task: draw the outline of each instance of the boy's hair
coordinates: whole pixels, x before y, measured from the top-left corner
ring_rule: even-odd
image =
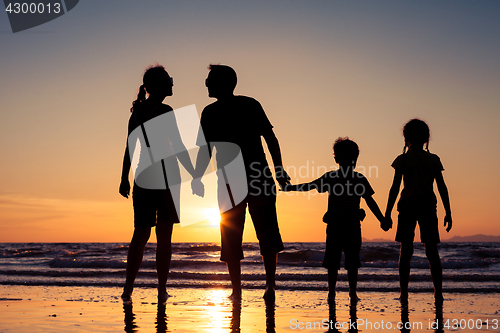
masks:
[[[413,145],[422,145],[426,144],[426,148],[428,152],[428,147],[430,136],[430,131],[429,127],[426,122],[420,119],[416,118],[412,119],[405,124],[403,128],[403,135],[405,139],[405,146],[403,151],[405,151],[408,146],[408,143],[411,143]]]
[[[217,84],[220,86],[232,91],[234,90],[237,84],[237,76],[235,70],[229,66],[217,64],[210,64],[208,68],[213,75],[213,79],[216,80]]]
[[[359,153],[359,149],[358,145],[347,137],[339,137],[334,143],[333,147],[334,155],[339,163],[347,164],[352,163],[358,159]]]

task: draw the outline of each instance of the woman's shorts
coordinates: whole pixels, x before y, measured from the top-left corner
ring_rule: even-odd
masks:
[[[132,195],[134,211],[134,227],[155,227],[157,223],[167,222],[174,223],[179,223],[179,218],[173,196],[170,190],[156,190],[144,189],[138,186],[134,186]],[[177,196],[175,195],[176,199],[178,200]]]

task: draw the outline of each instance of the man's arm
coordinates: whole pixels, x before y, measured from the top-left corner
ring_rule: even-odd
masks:
[[[275,135],[274,131],[271,129],[262,134],[265,140],[272,158],[275,170],[276,179],[282,188],[291,183],[290,182],[290,178],[286,172],[283,167],[281,152],[279,142]]]
[[[437,187],[441,197],[445,210],[446,213],[444,222],[444,226],[447,226],[446,231],[448,232],[451,230],[452,226],[451,208],[450,203],[448,190],[443,177],[442,172],[439,172],[437,176],[436,177],[436,181]]]

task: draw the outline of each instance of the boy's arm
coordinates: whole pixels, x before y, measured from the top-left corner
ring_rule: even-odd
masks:
[[[318,189],[317,185],[313,182],[309,183],[305,183],[299,184],[294,185],[290,184],[287,185],[282,188],[282,191],[286,192],[293,191],[309,191],[314,189]]]
[[[364,197],[365,201],[372,212],[374,214],[381,224],[382,225],[386,224],[385,223],[385,219],[384,216],[381,211],[378,205],[371,195],[368,197]]]
[[[389,193],[387,205],[385,215],[385,217],[389,219],[391,218],[391,214],[399,192],[402,179],[403,175],[401,171],[399,169],[395,169],[395,172],[392,185],[390,190]]]
[[[444,226],[447,226],[446,231],[448,232],[451,230],[452,226],[451,208],[450,203],[448,190],[443,177],[442,172],[439,172],[436,177],[436,182],[439,193],[441,197],[446,214],[444,222]]]

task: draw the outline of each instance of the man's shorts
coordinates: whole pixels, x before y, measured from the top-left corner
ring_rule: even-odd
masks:
[[[418,221],[418,223],[420,230],[421,243],[439,243],[440,241],[438,226],[438,222],[436,204],[434,203],[429,203],[425,204],[398,204],[398,212],[399,210],[397,231],[395,240],[399,242],[413,242],[415,235],[415,229]]]
[[[339,226],[335,224],[328,224],[326,232],[326,245],[325,254],[322,267],[339,270],[341,267],[341,262],[342,252],[344,252],[344,266],[346,270],[357,269],[361,267],[360,252],[362,242],[361,233],[361,229],[359,224],[359,220],[350,221],[353,227],[345,228],[339,228]]]
[[[221,234],[221,256],[220,260],[226,262],[242,260],[244,258],[242,246],[242,242],[246,210],[247,206],[254,225],[260,248],[261,255],[272,254],[276,254],[284,249],[284,248],[278,225],[276,209],[276,194],[262,192],[261,195],[247,195],[244,201],[238,204],[233,208],[221,214],[221,222],[220,226]]]
[[[134,211],[134,227],[155,227],[157,223],[179,223],[179,219],[174,201],[174,199],[170,190],[156,190],[144,189],[138,186],[134,186],[132,195]]]

